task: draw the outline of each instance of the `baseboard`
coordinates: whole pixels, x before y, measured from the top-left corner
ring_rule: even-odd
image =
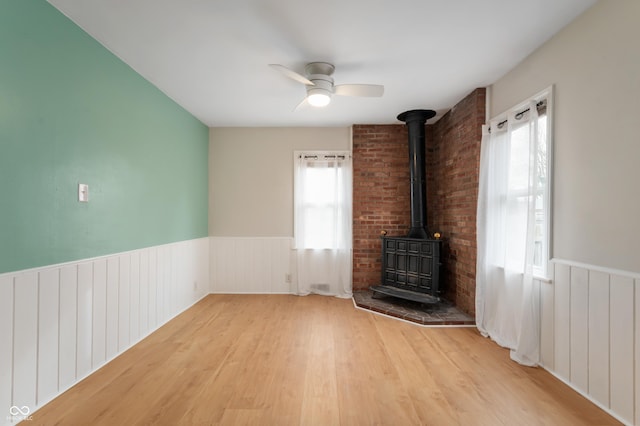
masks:
[[[555,372],[541,364],[538,365],[554,377],[559,380],[563,383],[582,396],[614,418],[625,425],[632,426],[632,423],[629,423],[607,407],[603,405],[596,400],[573,385],[573,384],[557,374]]]

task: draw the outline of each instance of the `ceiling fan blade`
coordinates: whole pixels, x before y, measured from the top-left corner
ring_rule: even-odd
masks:
[[[308,103],[308,99],[306,96],[293,110],[294,112],[307,107],[309,105]]]
[[[334,94],[342,96],[369,97],[381,97],[384,92],[384,86],[380,85],[358,84],[343,84],[341,85],[336,85],[334,88]]]
[[[284,66],[279,64],[269,64],[270,67],[277,70],[287,77],[303,84],[308,85],[313,85],[315,84],[305,77],[296,72],[291,70]]]

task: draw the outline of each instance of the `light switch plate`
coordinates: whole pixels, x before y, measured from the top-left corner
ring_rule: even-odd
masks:
[[[78,201],[81,202],[88,202],[89,194],[89,188],[87,184],[78,184]]]

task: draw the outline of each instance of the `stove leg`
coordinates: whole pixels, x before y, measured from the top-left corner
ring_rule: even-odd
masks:
[[[380,299],[385,297],[385,295],[381,293],[374,291],[372,293],[372,298],[375,299]]]

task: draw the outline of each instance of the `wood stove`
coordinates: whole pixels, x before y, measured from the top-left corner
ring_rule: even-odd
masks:
[[[434,238],[426,226],[426,178],[424,170],[425,164],[425,122],[437,114],[432,110],[409,110],[397,116],[398,120],[405,122],[408,130],[411,209],[411,227],[407,236],[382,236],[382,262],[381,285],[370,287],[375,296],[378,293],[425,303],[436,303],[440,301],[440,262],[441,240]]]

